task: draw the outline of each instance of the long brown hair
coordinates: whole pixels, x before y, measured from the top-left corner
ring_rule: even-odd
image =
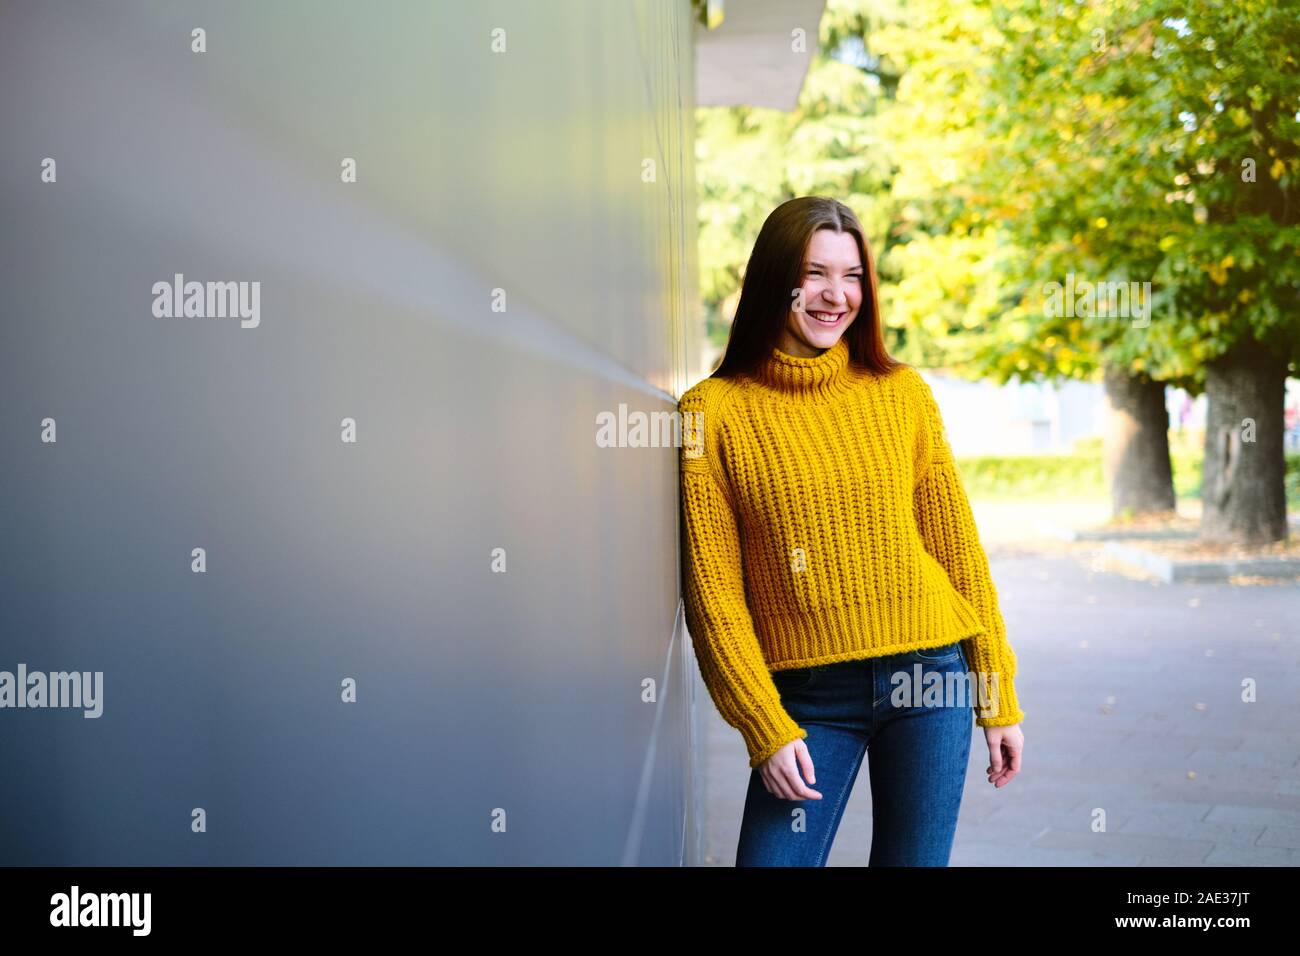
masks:
[[[856,318],[844,334],[849,347],[850,361],[879,374],[904,364],[887,353],[884,344],[878,294],[878,281],[874,260],[865,241],[860,221],[848,206],[832,198],[811,196],[790,199],[773,210],[762,225],[747,265],[740,297],[724,355],[710,377],[730,377],[742,374],[753,375],[778,344],[787,321],[792,295],[803,284],[802,268],[812,235],[820,228],[853,235],[869,282]]]

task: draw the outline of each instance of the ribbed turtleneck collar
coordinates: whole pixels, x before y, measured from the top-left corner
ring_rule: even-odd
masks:
[[[786,400],[816,403],[828,401],[848,393],[852,389],[854,378],[853,370],[849,362],[849,345],[842,336],[835,344],[818,355],[810,358],[791,355],[773,347],[768,359],[757,370],[756,380],[765,387],[778,393]]]

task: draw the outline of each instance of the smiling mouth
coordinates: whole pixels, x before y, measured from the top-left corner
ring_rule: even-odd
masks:
[[[809,310],[809,313],[815,320],[824,325],[830,325],[837,324],[845,316],[846,312],[822,312]]]

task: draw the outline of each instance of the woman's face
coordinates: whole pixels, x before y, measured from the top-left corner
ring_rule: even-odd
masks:
[[[797,294],[793,299],[779,348],[788,354],[803,357],[813,357],[835,344],[857,316],[863,297],[864,267],[853,234],[818,228],[812,235],[802,270],[802,309]]]

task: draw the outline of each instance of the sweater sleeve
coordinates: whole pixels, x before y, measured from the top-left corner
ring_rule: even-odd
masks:
[[[982,634],[963,640],[966,656],[974,671],[976,725],[983,727],[1015,725],[1024,720],[1015,689],[1016,658],[1007,637],[985,551],[981,545],[970,504],[949,445],[939,409],[929,385],[917,374],[915,378],[922,410],[913,508],[925,549],[942,565],[955,589],[973,606],[985,630]]]
[[[685,618],[705,684],[722,718],[741,733],[749,754],[749,767],[756,768],[787,743],[808,735],[785,711],[759,643],[745,597],[741,535],[728,486],[719,464],[714,407],[705,408],[705,389],[696,386],[679,401],[683,431],[682,452],[680,460],[683,531],[682,565]]]

